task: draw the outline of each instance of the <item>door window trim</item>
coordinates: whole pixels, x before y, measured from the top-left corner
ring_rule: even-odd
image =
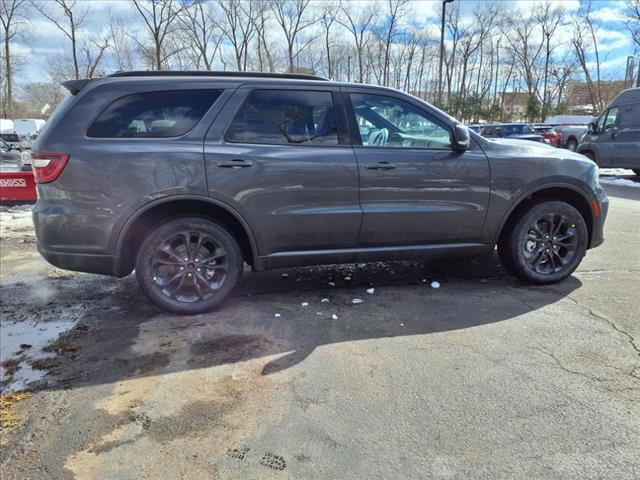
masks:
[[[353,148],[366,150],[371,149],[394,151],[454,151],[453,145],[450,147],[397,147],[393,146],[389,147],[366,146],[362,144],[362,140],[360,136],[355,113],[351,100],[351,94],[373,95],[386,97],[406,102],[427,116],[434,123],[449,131],[453,140],[453,131],[451,127],[431,112],[407,98],[387,92],[379,92],[375,90],[355,89],[345,89],[341,91],[344,98],[344,105]]]
[[[222,132],[221,139],[223,144],[233,146],[242,145],[280,147],[300,147],[323,148],[341,148],[350,147],[349,131],[347,125],[344,104],[339,91],[334,89],[312,88],[305,88],[296,84],[296,88],[288,88],[282,85],[258,85],[238,89],[237,94],[239,93],[243,95],[239,102],[237,107],[231,115],[228,123],[224,128]],[[245,103],[248,97],[255,91],[266,91],[281,90],[288,92],[307,92],[330,93],[334,109],[334,114],[336,121],[338,144],[332,145],[308,143],[294,144],[284,143],[280,144],[259,142],[235,142],[227,139],[227,135],[232,126],[236,116]]]

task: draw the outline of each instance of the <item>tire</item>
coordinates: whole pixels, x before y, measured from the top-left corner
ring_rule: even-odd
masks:
[[[240,247],[233,234],[220,224],[208,219],[197,217],[178,217],[163,223],[156,227],[147,235],[140,248],[136,260],[135,269],[137,279],[143,291],[152,302],[164,309],[177,314],[192,315],[211,311],[222,303],[238,283],[243,269],[243,259]]]
[[[574,152],[576,151],[578,144],[577,140],[573,137],[569,139],[568,140],[566,144],[567,149]]]
[[[546,201],[531,206],[518,220],[509,223],[502,234],[498,243],[498,252],[502,263],[508,271],[522,280],[534,284],[550,284],[558,282],[571,275],[583,259],[588,245],[588,231],[584,219],[576,209],[567,203],[559,201]],[[550,230],[547,225],[554,225]]]
[[[597,163],[594,156],[593,152],[589,151],[586,151],[581,153],[595,163]]]

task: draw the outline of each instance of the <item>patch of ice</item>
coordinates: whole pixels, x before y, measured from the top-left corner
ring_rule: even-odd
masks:
[[[283,273],[281,276],[283,277],[281,278],[287,278],[288,276],[288,274],[287,273]]]
[[[365,291],[369,294],[374,294],[375,290],[375,288],[369,288]]]
[[[57,339],[60,335],[70,330],[76,325],[77,320],[39,322],[23,322],[12,324],[3,324],[0,330],[0,364],[15,357],[19,363],[10,383],[6,387],[7,392],[25,389],[31,383],[41,379],[47,374],[45,370],[33,370],[29,363],[33,360],[52,357],[56,354],[41,351],[46,346]],[[8,377],[5,367],[0,367],[0,382],[4,382]],[[30,345],[31,347],[27,349],[22,348],[21,345]]]
[[[611,185],[625,186],[629,187],[640,188],[640,181],[635,181],[630,179],[624,178],[616,178],[600,177],[600,183]]]
[[[351,277],[349,276],[347,276],[343,279],[346,281],[350,281],[351,279]]]
[[[321,301],[321,303],[329,303],[329,299],[327,298],[323,298]]]
[[[336,314],[332,314],[332,317],[330,317],[334,320],[338,320],[338,316]]]
[[[363,300],[359,298],[356,298],[352,300],[353,305],[354,304],[358,304],[363,303]]]
[[[335,282],[329,282],[327,283],[331,286],[335,286]]]
[[[301,305],[304,306],[308,306],[309,305],[308,302],[302,302]]]
[[[440,283],[436,281],[432,281],[431,283],[431,287],[435,289],[440,288]]]
[[[275,313],[274,317],[276,318],[280,318],[281,316],[281,314],[279,313]]]

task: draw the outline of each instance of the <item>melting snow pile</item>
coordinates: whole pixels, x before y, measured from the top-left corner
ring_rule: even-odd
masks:
[[[24,237],[26,233],[33,233],[33,223],[30,205],[26,205],[7,208],[3,206],[0,212],[0,237],[5,238],[11,238]]]

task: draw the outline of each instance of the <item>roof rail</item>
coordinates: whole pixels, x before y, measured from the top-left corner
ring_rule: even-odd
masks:
[[[148,77],[173,76],[177,77],[184,76],[223,77],[256,78],[296,79],[299,80],[314,80],[329,81],[326,78],[314,75],[293,73],[279,73],[255,72],[217,71],[120,71],[108,76],[111,77]]]

